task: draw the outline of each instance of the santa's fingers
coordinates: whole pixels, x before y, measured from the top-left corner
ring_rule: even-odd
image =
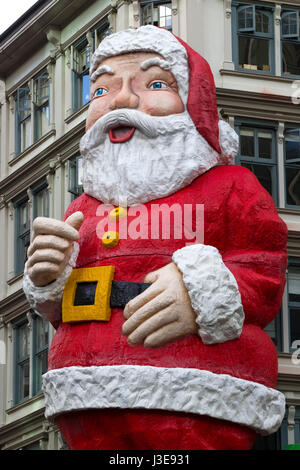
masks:
[[[150,286],[145,290],[145,291],[127,303],[127,304],[124,309],[123,316],[124,314],[125,319],[127,319],[132,316],[135,312],[153,299],[160,295],[163,291],[163,289],[155,284],[154,284]]]
[[[174,323],[169,323],[148,336],[146,338],[144,342],[144,346],[147,347],[152,348],[164,346],[166,344],[177,339],[181,338],[185,336],[185,332],[183,331],[182,324],[177,321],[172,322]],[[190,333],[186,332],[186,335]]]
[[[48,249],[41,249],[37,251],[31,256],[29,258],[27,263],[27,267],[30,267],[40,262],[47,262],[60,265],[65,259],[65,254],[57,250],[55,250],[47,248]]]
[[[60,268],[58,264],[47,262],[39,262],[28,268],[28,274],[31,280],[37,287],[41,287],[46,285],[50,282],[54,280],[58,277],[60,272]]]
[[[157,296],[148,302],[139,309],[132,314],[123,325],[122,330],[122,334],[127,336],[133,332],[136,328],[153,315],[165,308],[169,306],[173,302],[170,298],[163,293]]]
[[[34,237],[37,235],[54,235],[72,241],[77,241],[79,237],[79,233],[77,229],[74,228],[70,225],[68,223],[53,219],[43,217],[39,217],[34,220],[33,225]]]
[[[30,245],[27,253],[29,257],[30,256],[37,250],[41,250],[49,248],[50,249],[58,250],[64,253],[70,247],[72,242],[69,241],[63,238],[53,235],[37,235],[33,240]]]
[[[128,343],[132,345],[136,345],[143,344],[145,339],[147,337],[161,328],[177,320],[177,312],[174,312],[172,305],[162,310],[158,313],[154,315],[144,322],[129,335],[128,339]]]

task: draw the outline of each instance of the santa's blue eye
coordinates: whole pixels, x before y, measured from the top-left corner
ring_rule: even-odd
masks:
[[[105,89],[103,88],[99,88],[95,91],[94,96],[102,96],[107,93],[109,92]]]
[[[150,86],[151,89],[157,90],[165,88],[167,88],[167,85],[166,84],[162,82],[156,81],[157,82],[153,82]]]

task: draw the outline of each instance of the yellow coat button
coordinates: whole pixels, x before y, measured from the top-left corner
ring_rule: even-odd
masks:
[[[112,231],[108,231],[107,233],[106,231],[102,238],[102,243],[103,247],[108,248],[112,248],[116,246],[119,242],[119,234],[116,232]]]
[[[127,211],[125,208],[121,207],[116,207],[116,208],[112,210],[109,214],[109,219],[112,221],[118,221],[125,217],[127,215]]]

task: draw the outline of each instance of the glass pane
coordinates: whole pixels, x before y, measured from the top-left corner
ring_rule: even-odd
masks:
[[[30,91],[28,87],[24,88],[18,89],[18,104],[19,120],[22,121],[27,117],[30,116],[31,110]]]
[[[35,118],[36,133],[35,138],[37,140],[47,133],[49,129],[50,115],[50,110],[48,102],[43,105],[40,108],[36,109]]]
[[[273,144],[272,146],[273,133],[268,131],[258,131],[258,138],[259,154],[259,158],[271,159],[273,155]]]
[[[28,397],[29,397],[29,360],[24,363],[23,364],[18,366],[19,372],[19,392],[18,396],[19,400],[22,400]]]
[[[266,33],[270,33],[270,18],[267,13],[262,11],[256,10],[256,32]]]
[[[36,343],[37,347],[37,351],[39,351],[44,348],[48,347],[49,339],[49,322],[46,321],[39,317],[36,317],[35,321],[36,333],[36,339],[37,339]]]
[[[152,23],[152,5],[148,5],[143,8],[143,25],[153,24]]]
[[[50,90],[49,85],[49,77],[47,72],[44,72],[41,76],[37,77],[35,81],[35,89],[36,95],[35,100],[37,105],[39,106],[49,99]]]
[[[278,339],[279,333],[277,330],[277,322],[275,318],[264,330],[265,330],[274,343],[276,347],[278,347],[279,337]]]
[[[252,157],[254,157],[255,153],[254,146],[254,130],[241,128],[240,131],[240,155]]]
[[[263,187],[269,192],[272,197],[273,195],[273,181],[272,175],[273,171],[273,167],[265,165],[251,164],[241,163],[242,165],[243,166],[247,168],[254,173],[257,178]]]
[[[87,74],[82,77],[82,106],[90,101],[90,88],[89,79],[89,75]]]
[[[48,368],[48,350],[45,350],[37,356],[36,367],[36,392],[40,391],[42,388],[42,375],[46,373]]]
[[[239,11],[238,16],[238,28],[241,29],[254,29],[254,23],[253,10],[252,6],[248,6],[250,7],[243,8]]]
[[[300,161],[300,129],[286,129],[285,134],[285,146],[286,160],[292,160],[299,159],[299,163]]]
[[[282,33],[283,35],[294,36],[298,36],[298,16],[299,15],[294,12],[292,12],[288,14],[283,16],[282,21]]]
[[[295,205],[299,206],[300,204],[300,171],[296,168],[290,167],[286,167],[286,196],[287,204],[290,205]]]
[[[292,302],[299,302],[299,308],[300,306],[300,268],[290,266],[288,270],[288,287],[289,301]]]
[[[20,151],[22,152],[31,145],[32,141],[32,135],[31,120],[30,115],[26,120],[20,123]]]
[[[26,359],[29,355],[29,329],[28,324],[24,324],[18,328],[18,351],[17,360],[19,361],[23,359]]]
[[[254,70],[270,71],[270,64],[269,55],[270,41],[267,39],[252,38],[243,36],[239,36],[239,61],[240,67],[245,69]]]
[[[21,206],[19,206],[20,224],[20,232],[22,232],[27,229],[28,225],[28,206],[27,202]]]
[[[282,41],[282,61],[283,73],[287,74],[300,75],[300,43],[292,42]]]
[[[172,7],[171,3],[170,3],[163,5],[159,6],[159,26],[162,27],[169,29],[173,28],[172,27],[172,11],[171,7]]]
[[[81,157],[77,159],[77,186],[81,186],[82,185],[83,171],[82,163],[82,159]]]
[[[289,309],[290,321],[290,337],[291,345],[296,340],[300,340],[300,307],[298,308],[291,308]]]

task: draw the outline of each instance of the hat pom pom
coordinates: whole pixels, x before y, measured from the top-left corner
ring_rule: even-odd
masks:
[[[220,120],[219,123],[219,141],[221,149],[221,163],[232,163],[235,157],[238,152],[239,146],[239,138],[237,134],[231,126],[227,122]]]

